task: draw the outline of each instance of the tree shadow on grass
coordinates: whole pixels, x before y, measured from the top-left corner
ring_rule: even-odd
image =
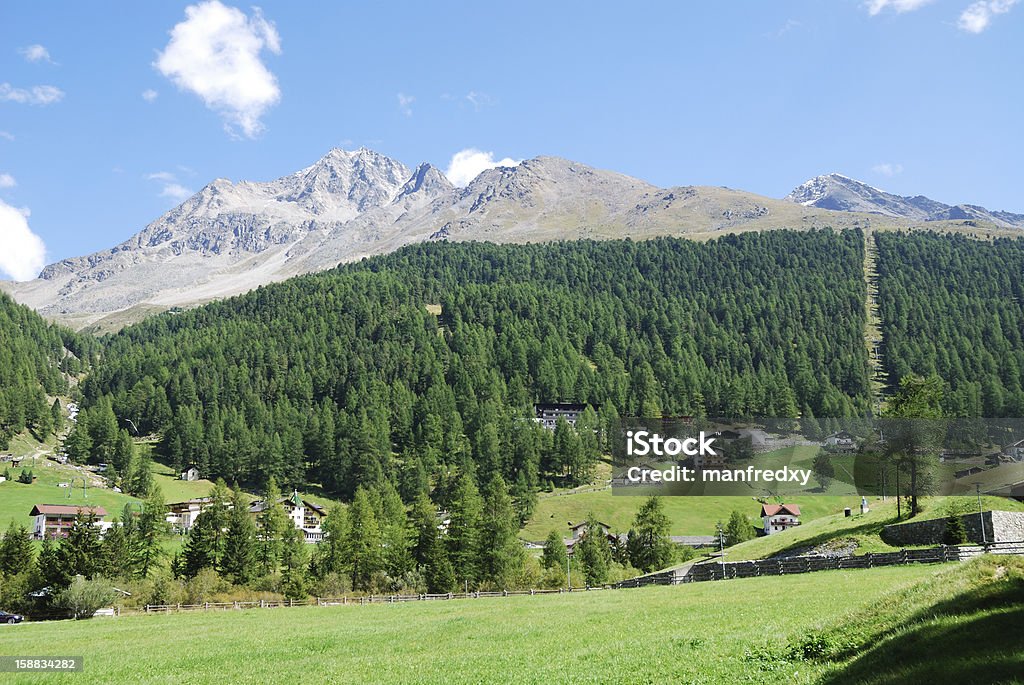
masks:
[[[969,616],[941,616],[894,634],[888,639],[877,644],[844,667],[825,676],[820,682],[824,685],[867,684],[876,683],[916,685],[923,683],[987,684],[1020,682],[1024,675],[1024,604],[1006,608],[979,612]]]

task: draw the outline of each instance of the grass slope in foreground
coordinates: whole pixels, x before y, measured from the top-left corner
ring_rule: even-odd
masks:
[[[898,653],[902,636],[928,630],[938,620],[946,627],[977,612],[993,624],[1020,618],[1022,563],[1015,559],[985,559],[962,565],[898,567],[829,572],[793,577],[753,578],[686,586],[448,602],[141,616],[93,621],[25,624],[4,632],[4,653],[85,655],[85,673],[11,678],[10,682],[138,683],[293,682],[625,682],[733,683],[771,681],[808,684],[822,677],[839,678],[844,668],[904,669],[919,661],[966,663],[963,649],[985,649],[969,639],[971,623],[962,634],[964,646],[956,650],[903,652],[898,661],[870,662],[874,655]],[[793,658],[790,645],[803,645],[808,635],[820,636],[836,651],[833,662]],[[852,663],[837,635],[847,635],[872,648]],[[986,645],[1005,652],[1006,635]],[[842,630],[852,615],[851,633]]]

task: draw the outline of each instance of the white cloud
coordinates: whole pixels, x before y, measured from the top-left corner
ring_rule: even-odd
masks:
[[[155,90],[151,89],[146,89],[141,93],[141,97],[147,102],[151,103],[155,101],[158,97],[159,93]]]
[[[15,141],[15,136],[8,131],[0,130],[0,137],[8,141]]]
[[[159,171],[144,175],[146,179],[159,182],[161,185],[160,197],[168,197],[180,203],[193,195],[194,191],[180,184],[177,177],[174,173],[167,171]]]
[[[897,13],[904,13],[917,10],[935,0],[869,0],[864,4],[867,8],[869,15],[874,16],[886,9],[890,8]]]
[[[168,197],[180,202],[181,202],[190,197],[194,194],[193,191],[177,183],[170,183],[164,185],[160,195],[162,197]]]
[[[0,188],[11,188],[17,185],[15,180],[13,176],[8,173],[0,173]]]
[[[0,101],[8,101],[20,104],[47,105],[59,102],[64,96],[64,92],[54,86],[48,85],[33,86],[27,89],[12,87],[8,82],[0,83]]]
[[[397,96],[400,111],[407,117],[412,116],[411,104],[415,102],[415,96],[407,95],[403,93],[399,92]]]
[[[896,175],[902,173],[903,169],[902,165],[897,163],[883,162],[872,167],[872,171],[876,174],[888,177],[891,177]]]
[[[473,107],[477,111],[484,107],[494,106],[495,102],[492,97],[485,93],[473,90],[468,93],[465,98]]]
[[[979,34],[988,28],[994,16],[1009,12],[1019,0],[980,0],[968,6],[961,14],[958,20],[958,28],[969,33]]]
[[[38,44],[34,44],[17,50],[28,62],[46,62],[51,64],[55,64],[48,51],[44,46]]]
[[[16,281],[31,280],[37,276],[45,264],[45,246],[41,238],[32,232],[28,223],[28,210],[14,208],[0,200],[0,271]]]
[[[518,165],[522,160],[515,160],[506,157],[495,162],[493,152],[487,152],[472,148],[467,148],[454,154],[445,173],[448,179],[456,186],[463,187],[467,185],[478,175],[485,170],[496,167],[510,167]]]
[[[259,8],[254,8],[251,17],[236,8],[225,6],[217,0],[212,0],[186,7],[186,19],[171,30],[171,40],[153,65],[180,89],[196,93],[207,106],[221,114],[226,128],[232,135],[236,126],[249,138],[255,137],[263,128],[260,118],[266,110],[280,100],[280,91],[276,78],[261,61],[260,55],[265,48],[276,55],[280,53],[280,38],[273,23],[265,20]]]

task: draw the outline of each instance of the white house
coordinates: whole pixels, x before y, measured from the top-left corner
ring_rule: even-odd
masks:
[[[196,481],[200,479],[199,470],[193,466],[180,473],[180,480],[187,481]]]
[[[190,530],[199,514],[211,501],[211,497],[203,497],[167,504],[166,521],[176,528],[182,531]]]
[[[762,504],[761,515],[763,522],[764,534],[768,535],[784,531],[791,527],[800,525],[799,517],[800,515],[800,510],[798,506],[794,504]]]
[[[563,419],[574,428],[580,416],[586,410],[587,404],[568,403],[555,403],[553,404],[539,404],[535,405],[536,416],[535,421],[548,430],[554,431],[556,427],[558,419]]]
[[[321,506],[303,499],[295,490],[292,496],[279,499],[294,526],[303,532],[307,543],[317,543],[324,539],[324,535],[321,525],[323,519],[326,515],[326,509]],[[250,513],[257,515],[267,509],[266,501],[256,501],[250,507]]]
[[[830,435],[825,438],[825,445],[845,451],[851,451],[856,449],[855,436],[844,430]]]
[[[99,519],[108,514],[102,507],[95,506],[38,504],[33,506],[29,515],[34,518],[32,535],[34,539],[41,540],[45,538],[65,538],[80,512],[84,513],[91,512]],[[106,522],[106,527],[109,528],[110,524]],[[106,530],[102,525],[100,530]],[[97,520],[97,524],[103,523]]]

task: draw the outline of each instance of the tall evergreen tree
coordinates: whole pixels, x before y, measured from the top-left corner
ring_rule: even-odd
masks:
[[[347,554],[351,568],[352,587],[359,590],[371,590],[374,574],[383,569],[382,544],[379,526],[369,491],[361,487],[356,490],[349,512],[349,525],[347,547]]]
[[[652,496],[646,500],[637,512],[627,538],[626,550],[631,565],[646,573],[665,567],[671,562],[673,554],[672,544],[669,538],[670,521],[664,512],[664,508],[660,498]]]
[[[17,524],[12,520],[0,543],[0,576],[14,576],[31,568],[34,560],[34,555],[30,533],[25,526]]]
[[[247,585],[255,576],[257,568],[257,547],[255,523],[250,515],[248,502],[241,490],[236,488],[231,500],[231,507],[227,517],[227,529],[224,539],[224,546],[221,564],[222,573],[236,584]]]
[[[496,473],[485,486],[482,522],[481,557],[483,568],[483,576],[496,587],[507,588],[513,585],[517,576],[521,573],[525,559],[525,551],[517,536],[519,528],[516,514],[504,480]]]
[[[581,539],[575,546],[574,555],[578,555],[588,586],[598,586],[606,583],[612,560],[611,549],[601,525],[592,513],[586,518],[586,526]]]
[[[483,503],[472,474],[464,472],[458,476],[450,506],[447,540],[448,557],[454,569],[455,576],[460,585],[474,587],[479,581],[482,573],[481,558],[481,544]]]

